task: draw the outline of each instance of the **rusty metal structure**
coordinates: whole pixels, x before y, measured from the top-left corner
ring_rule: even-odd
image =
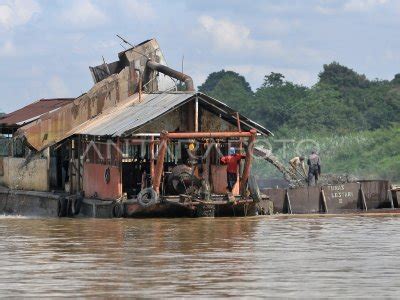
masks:
[[[293,189],[284,189],[278,188],[264,189],[263,191],[274,203],[274,210],[276,213],[289,214],[355,214],[400,213],[396,188],[391,189],[389,181],[383,180],[361,180],[356,182],[297,188]]]
[[[0,134],[11,134],[18,130],[19,128],[32,122],[38,119],[44,114],[55,111],[66,105],[71,103],[75,99],[71,98],[57,98],[53,99],[41,99],[23,107],[13,112],[4,115],[0,117]]]
[[[23,124],[13,136],[27,149],[21,157],[10,157],[0,158],[0,182],[7,185],[12,190],[21,189],[22,201],[31,198],[48,212],[57,213],[60,217],[78,215],[97,217],[192,216],[241,216],[277,213],[327,213],[362,212],[389,209],[391,213],[398,212],[398,190],[391,190],[390,184],[385,181],[355,182],[342,184],[292,189],[271,189],[260,191],[251,170],[254,156],[262,157],[282,172],[287,180],[295,179],[296,175],[291,172],[270,153],[254,146],[258,136],[271,137],[271,132],[218,100],[194,90],[194,84],[191,77],[167,66],[164,57],[156,40],[150,39],[118,54],[118,60],[89,68],[95,85],[86,93],[74,99],[55,104]],[[237,179],[231,191],[227,192],[227,166],[222,163],[221,157],[227,156],[231,146],[241,153],[242,163],[237,166]],[[17,206],[8,207],[11,192],[0,189],[0,202],[11,211]],[[178,91],[178,81],[184,89]]]
[[[250,180],[254,145],[257,135],[270,136],[271,132],[219,101],[204,94],[195,92],[192,77],[167,66],[164,57],[156,40],[151,39],[118,54],[118,60],[89,68],[95,84],[90,90],[59,109],[48,112],[18,130],[16,137],[24,142],[33,154],[44,155],[48,161],[48,190],[63,190],[73,199],[84,198],[83,207],[92,206],[99,201],[104,205],[108,204],[113,216],[162,215],[210,215],[212,210],[214,215],[245,215],[265,212],[267,199],[261,197],[255,182]],[[246,151],[244,162],[231,196],[227,197],[226,188],[226,168],[219,159],[228,153],[230,145]],[[66,215],[71,205],[61,201],[59,205],[59,215]],[[184,87],[182,92],[177,90],[178,82]]]

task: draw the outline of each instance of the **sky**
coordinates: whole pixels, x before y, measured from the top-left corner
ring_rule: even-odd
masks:
[[[0,0],[0,111],[9,112],[42,98],[76,97],[90,89],[93,83],[88,67],[102,63],[102,55],[108,63],[117,60],[117,54],[124,49],[115,34],[123,36],[134,45],[152,37],[157,39],[170,67],[180,70],[184,56],[184,72],[192,76],[196,86],[201,85],[210,73],[222,69],[235,71],[246,77],[254,91],[260,86],[265,75],[273,71],[284,74],[286,79],[302,85],[311,86],[316,83],[323,64],[337,61],[372,79],[392,79],[396,73],[400,73],[400,0],[283,0],[279,1],[265,0],[240,1],[236,0],[179,0],[72,0],[68,1],[48,0]]]

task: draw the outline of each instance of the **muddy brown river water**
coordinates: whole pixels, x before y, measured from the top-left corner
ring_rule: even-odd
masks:
[[[332,217],[258,217],[251,218],[114,220],[86,219],[32,219],[2,216],[0,222],[0,297],[54,297],[58,296],[77,297],[174,297],[269,297],[300,298],[354,297],[363,298],[400,298],[400,261],[400,217],[394,216],[374,217],[370,216]]]

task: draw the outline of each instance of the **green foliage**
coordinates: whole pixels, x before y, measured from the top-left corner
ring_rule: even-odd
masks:
[[[262,87],[278,87],[283,85],[284,83],[284,75],[277,73],[272,72],[268,75],[265,75],[263,85],[262,83]]]
[[[317,148],[320,154],[322,163],[322,170],[324,173],[341,174],[351,174],[364,179],[387,179],[396,182],[400,182],[400,124],[394,124],[393,126],[383,129],[378,129],[374,131],[358,131],[349,133],[344,135],[326,134],[315,132],[313,134],[297,132],[291,132],[291,134],[287,135],[283,144],[282,137],[275,137],[270,140],[272,151],[282,162],[287,162],[292,157],[299,155],[307,156],[313,148]],[[280,176],[272,168],[261,161],[256,160],[256,167],[257,173],[263,176]]]
[[[307,88],[284,80],[284,75],[277,73],[272,73],[268,76],[265,76],[265,80],[263,84],[256,92],[250,109],[249,116],[262,124],[271,130],[276,130],[289,121],[297,110],[301,108],[301,102],[298,100],[305,98],[307,94]]]
[[[364,76],[336,62],[324,65],[317,84],[309,88],[286,81],[283,74],[273,72],[265,76],[263,84],[253,93],[244,77],[234,72],[224,70],[210,74],[205,83],[198,90],[221,100],[274,132],[277,139],[300,138],[316,139],[321,147],[321,155],[325,157],[324,166],[330,172],[346,172],[387,178],[400,181],[400,74],[396,74],[393,80],[369,80]],[[273,150],[284,162],[293,154],[279,146]],[[256,164],[256,170],[273,175],[273,170],[267,169],[260,164]]]
[[[341,88],[367,87],[369,84],[369,82],[365,76],[366,75],[361,75],[357,73],[351,69],[341,65],[336,62],[331,62],[333,63],[323,65],[323,71],[319,73],[319,82],[322,83],[332,85]]]
[[[320,80],[315,86],[309,88],[286,81],[284,75],[273,72],[265,76],[263,84],[254,94],[245,78],[232,71],[221,71],[210,74],[205,83],[199,87],[199,90],[224,101],[235,109],[252,118],[273,131],[280,130],[284,128],[299,128],[311,132],[318,130],[320,132],[346,134],[355,130],[372,130],[389,127],[393,122],[400,122],[400,83],[400,74],[391,81],[368,80],[364,75],[357,74],[355,71],[334,62],[324,66],[324,70],[319,75]]]
[[[249,103],[253,100],[253,93],[249,84],[244,77],[233,71],[228,71],[222,70],[218,72],[211,73],[206,80],[202,85],[198,87],[198,91],[208,94],[208,95],[217,99],[223,99],[225,103],[233,108],[245,113],[248,112]]]
[[[391,81],[393,84],[400,85],[400,73],[395,75],[393,80]]]

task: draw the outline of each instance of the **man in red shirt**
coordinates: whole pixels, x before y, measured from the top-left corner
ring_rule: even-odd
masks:
[[[234,147],[231,147],[228,152],[228,155],[221,158],[221,163],[227,165],[227,188],[229,192],[232,192],[232,190],[237,180],[238,166],[240,160],[245,158],[247,156],[237,153]]]

